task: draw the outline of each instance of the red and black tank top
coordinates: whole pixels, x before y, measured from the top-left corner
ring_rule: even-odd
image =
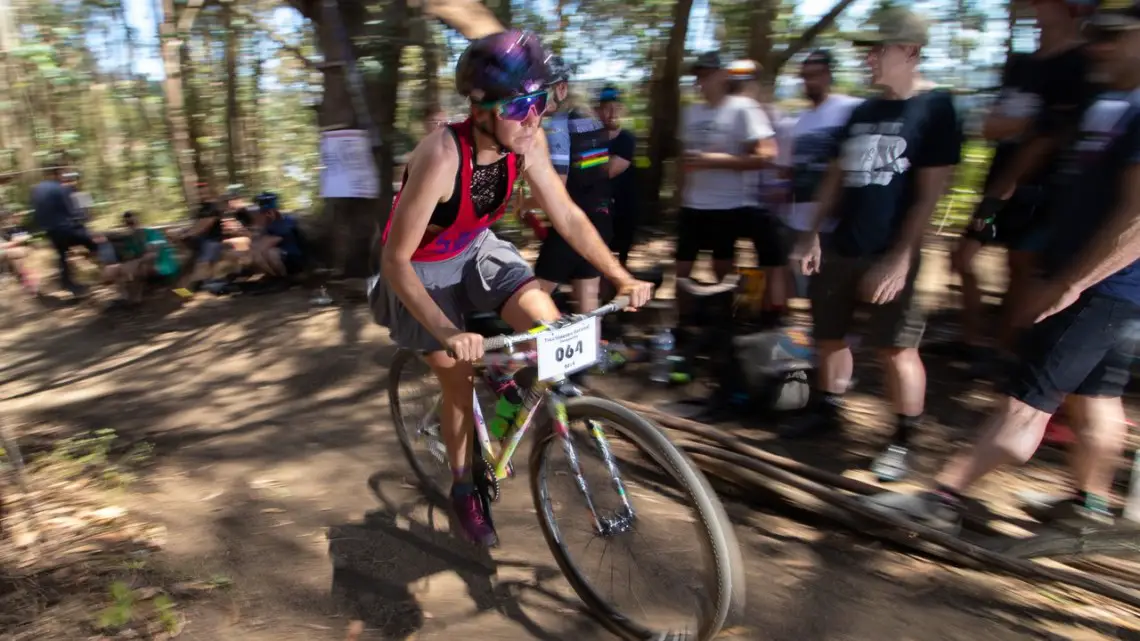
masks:
[[[474,163],[474,142],[471,120],[447,126],[456,141],[459,152],[459,164],[452,196],[446,201],[438,204],[434,210],[427,229],[412,257],[415,262],[429,262],[445,260],[461,253],[475,238],[503,216],[514,187],[518,169],[516,155],[511,152],[495,163],[479,166]],[[402,191],[402,186],[395,198],[390,216],[380,243],[386,244],[393,219]]]

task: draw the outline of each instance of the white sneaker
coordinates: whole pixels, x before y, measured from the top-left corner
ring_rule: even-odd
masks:
[[[892,444],[872,462],[871,469],[881,483],[899,482],[909,474],[908,462],[909,454],[908,448],[898,445]]]

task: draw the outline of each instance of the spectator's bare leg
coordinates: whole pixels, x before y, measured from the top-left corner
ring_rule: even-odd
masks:
[[[1094,397],[1070,395],[1066,404],[1076,441],[1070,447],[1070,463],[1077,488],[1093,495],[1107,497],[1111,495],[1112,482],[1127,439],[1128,427],[1121,398]]]
[[[1046,425],[1051,415],[1010,397],[1003,397],[998,408],[987,420],[981,437],[970,450],[957,454],[936,478],[937,484],[959,493],[963,492],[979,479],[1001,466],[1012,463],[1020,464],[1029,460],[1037,449],[1043,437]]]

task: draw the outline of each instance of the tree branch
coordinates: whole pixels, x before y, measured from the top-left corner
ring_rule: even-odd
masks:
[[[305,55],[298,47],[289,43],[275,33],[271,26],[267,24],[257,16],[245,8],[236,5],[231,7],[232,12],[239,15],[255,24],[263,30],[273,42],[283,50],[291,54],[307,68],[312,70],[316,70],[316,63]]]
[[[206,0],[190,0],[177,19],[177,34],[183,34],[190,31],[197,16],[204,4]]]
[[[852,4],[855,0],[839,0],[836,4],[814,24],[806,30],[775,57],[775,64],[771,65],[772,74],[778,72],[786,62],[812,43],[819,34],[832,26],[840,15]]]
[[[424,14],[438,19],[461,34],[469,40],[504,31],[504,27],[490,10],[480,0],[421,0]]]

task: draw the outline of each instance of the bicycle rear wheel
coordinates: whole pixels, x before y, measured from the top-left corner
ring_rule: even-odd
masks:
[[[425,494],[438,503],[447,498],[450,479],[450,468],[438,418],[441,395],[437,381],[427,364],[413,350],[399,349],[389,368],[389,403],[393,424],[402,449]]]
[[[707,480],[657,426],[619,404],[603,399],[580,397],[567,400],[566,407],[570,436],[564,439],[554,432],[549,421],[541,428],[529,461],[533,500],[546,541],[573,590],[605,627],[625,640],[685,639],[703,641],[713,638],[731,618],[743,611],[745,582],[740,549],[728,517]],[[600,593],[601,583],[633,582],[633,574],[645,575],[652,569],[641,560],[621,570],[624,578],[611,569],[607,579],[590,580],[571,551],[570,533],[581,528],[587,530],[588,546],[603,538],[602,561],[610,548],[624,544],[634,551],[665,553],[669,559],[649,584],[656,589],[666,589],[696,603],[694,620],[674,623],[681,610],[636,598],[630,606],[618,606]],[[570,500],[556,500],[550,491],[561,476],[573,481]],[[589,458],[603,463],[602,479],[587,483],[582,467]],[[568,502],[579,527],[559,522],[555,512]],[[680,571],[677,566],[691,560],[702,561],[707,570],[695,572]],[[696,542],[697,554],[680,553],[674,546]],[[615,494],[617,508],[606,508],[603,494]],[[648,521],[655,516],[664,516],[668,523],[655,528]],[[582,522],[582,506],[598,519]],[[561,465],[553,460],[562,453],[570,465]],[[665,540],[655,545],[648,540],[657,534]],[[685,524],[691,524],[693,533],[686,537]],[[698,590],[705,593],[696,599],[689,599]],[[598,436],[595,428],[615,440]],[[663,497],[647,497],[651,491]],[[615,471],[621,482],[614,483]]]
[[[422,489],[429,498],[440,504],[449,496],[451,475],[445,443],[440,430],[439,413],[441,394],[435,375],[417,352],[400,348],[393,359],[389,369],[389,402],[393,425],[403,451]],[[476,379],[476,387],[484,417],[491,416],[488,412],[494,405],[496,396],[480,379]],[[476,468],[482,470],[482,461],[475,461]],[[481,456],[476,442],[476,457]]]

